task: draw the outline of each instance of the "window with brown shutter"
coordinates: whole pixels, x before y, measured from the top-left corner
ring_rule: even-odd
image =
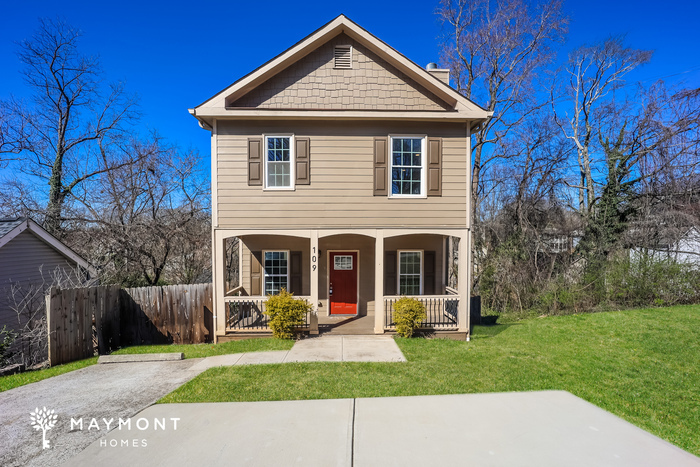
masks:
[[[263,168],[262,151],[262,138],[248,138],[248,186],[261,186],[263,183],[263,176],[262,172]]]
[[[388,178],[387,169],[388,165],[387,156],[387,137],[378,137],[374,139],[374,196],[388,196]]]
[[[428,138],[428,161],[427,168],[428,172],[427,177],[427,196],[442,196],[442,191],[441,184],[442,178],[442,138]]]
[[[295,137],[295,162],[296,160],[295,169],[295,181],[297,185],[310,185],[310,139],[307,137]]]

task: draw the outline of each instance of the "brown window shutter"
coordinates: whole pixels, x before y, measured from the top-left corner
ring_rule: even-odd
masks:
[[[262,257],[262,252],[251,252],[251,266],[250,272],[251,286],[250,295],[254,296],[258,296],[262,295],[262,267],[261,263]]]
[[[263,143],[262,138],[248,138],[248,186],[259,186],[263,184],[263,161],[262,157],[263,149]]]
[[[397,255],[396,251],[386,251],[385,255],[384,272],[385,270],[384,285],[384,295],[397,295]]]
[[[388,196],[388,160],[387,153],[388,139],[385,137],[374,138],[374,196]]]
[[[442,138],[428,138],[428,161],[427,168],[428,172],[427,181],[427,196],[442,196],[442,191],[441,184],[442,178]]]
[[[435,295],[435,282],[436,276],[435,272],[436,260],[436,251],[424,251],[423,268],[423,293],[426,295]]]
[[[290,254],[289,275],[290,282],[289,287],[289,291],[295,295],[302,295],[302,251],[292,251]]]
[[[295,181],[296,185],[310,185],[310,139],[307,137],[301,138],[296,136],[295,140]]]

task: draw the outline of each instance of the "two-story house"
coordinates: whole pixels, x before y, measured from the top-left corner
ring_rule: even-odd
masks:
[[[217,340],[236,333],[265,328],[264,297],[285,288],[315,305],[309,324],[311,334],[318,331],[317,317],[350,316],[371,322],[370,331],[378,334],[392,329],[392,303],[402,295],[417,296],[429,309],[425,327],[468,335],[470,212],[471,133],[491,115],[449,86],[449,72],[433,66],[425,70],[353,22],[341,15],[189,112],[211,133],[214,310]],[[240,283],[234,290],[226,290],[225,240],[239,237]],[[448,238],[460,238],[458,289],[446,287]]]

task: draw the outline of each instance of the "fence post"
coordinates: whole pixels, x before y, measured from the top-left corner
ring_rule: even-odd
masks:
[[[60,341],[57,334],[56,329],[59,320],[57,315],[59,311],[57,301],[57,288],[52,285],[45,297],[47,316],[48,353],[50,366],[58,365],[58,350]]]

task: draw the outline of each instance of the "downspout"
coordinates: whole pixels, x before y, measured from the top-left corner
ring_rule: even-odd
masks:
[[[472,209],[472,175],[471,139],[472,121],[467,123],[466,145],[467,149],[467,166],[466,213],[467,241],[465,247],[465,252],[467,256],[467,282],[467,289],[464,294],[467,301],[466,305],[467,311],[467,332],[466,341],[470,342],[471,324],[471,300],[472,260],[472,250],[471,246],[472,240],[472,221],[471,217]],[[461,247],[460,248],[460,254],[462,254]]]
[[[216,169],[217,145],[216,143],[217,133],[215,129],[217,120],[213,119],[213,125],[211,125],[196,115],[196,109],[192,108],[187,110],[191,115],[196,118],[201,128],[211,133],[211,184],[212,202],[211,206],[212,212],[212,225],[211,234],[212,248],[211,252],[212,266],[212,305],[213,309],[212,318],[212,340],[214,344],[218,344],[218,336],[217,332],[218,328],[218,313],[224,312],[219,304],[218,295],[224,291],[218,290],[222,287],[217,287],[217,282],[224,279],[217,274],[217,255],[218,251],[224,245],[217,246],[216,229],[218,222],[217,216],[216,195],[216,176],[217,178]]]

